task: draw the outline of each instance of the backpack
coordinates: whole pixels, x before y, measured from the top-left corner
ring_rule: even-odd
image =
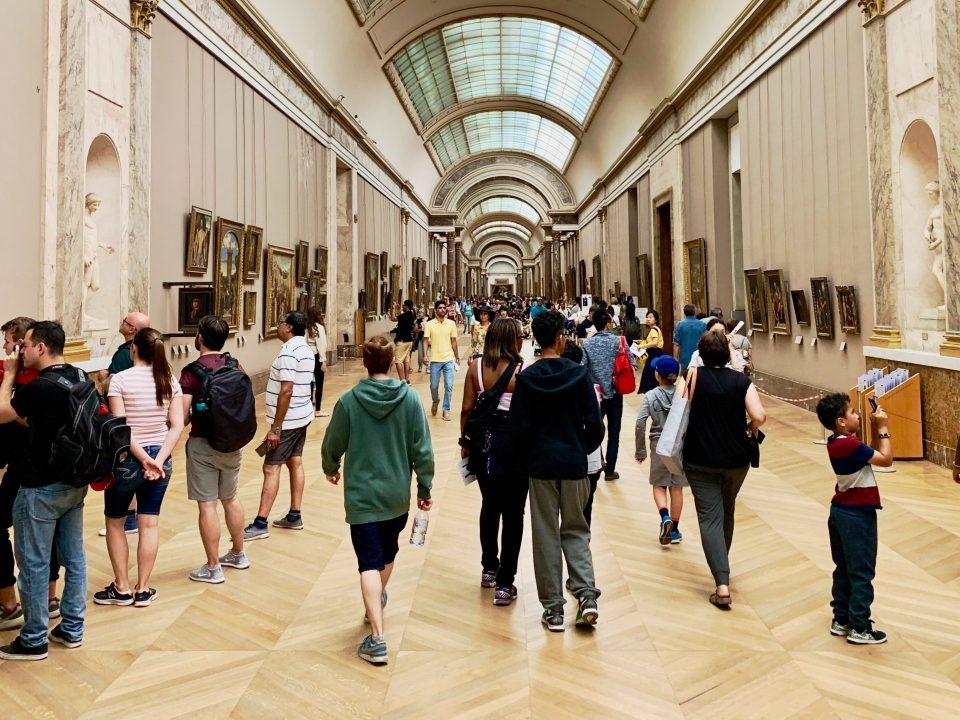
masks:
[[[41,379],[56,386],[68,394],[68,404],[69,420],[58,432],[50,448],[49,463],[57,479],[78,488],[96,483],[96,490],[107,486],[117,465],[127,459],[130,450],[131,432],[124,417],[118,417],[111,414],[99,393],[94,382],[88,379],[82,370],[77,369],[78,377],[75,381],[62,375],[42,376]]]
[[[516,368],[516,364],[510,364],[493,387],[479,394],[477,401],[465,424],[463,434],[463,443],[470,451],[468,463],[468,468],[472,473],[478,470],[487,441],[488,435],[493,425],[494,420],[501,397],[505,391]]]
[[[191,362],[185,369],[193,373],[201,382],[201,389],[193,398],[191,421],[199,428],[200,436],[206,439],[214,450],[225,453],[240,450],[254,438],[257,430],[257,421],[252,383],[248,375],[241,369],[237,360],[231,357],[229,353],[224,353],[224,365],[214,370],[208,368],[198,361]]]
[[[617,391],[622,395],[627,395],[633,393],[636,388],[636,380],[633,367],[629,358],[625,337],[620,335],[619,344],[614,364],[613,375],[613,383]]]

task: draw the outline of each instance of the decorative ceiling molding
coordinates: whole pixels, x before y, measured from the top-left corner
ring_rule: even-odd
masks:
[[[474,200],[495,195],[511,195],[520,197],[543,209],[545,214],[549,214],[552,203],[537,186],[518,178],[501,176],[481,180],[466,188],[464,192],[456,197],[453,206],[459,211],[470,205]]]
[[[489,152],[466,159],[449,169],[435,188],[431,202],[431,206],[436,209],[450,209],[447,200],[461,195],[467,188],[484,179],[507,176],[517,177],[539,188],[550,200],[554,209],[573,207],[575,203],[575,197],[565,177],[554,168],[535,156],[518,152]]]
[[[418,126],[418,132],[424,139],[428,139],[441,127],[457,119],[480,112],[504,110],[514,110],[532,113],[545,117],[561,126],[579,140],[583,137],[585,128],[571,116],[545,102],[529,98],[514,96],[497,96],[477,99],[459,103],[444,110],[433,117],[425,124]],[[415,126],[420,122],[418,117]]]
[[[512,184],[508,183],[489,183],[469,195],[464,195],[458,206],[458,212],[462,222],[476,206],[495,198],[509,198],[518,200],[533,208],[544,223],[549,221],[549,205],[543,202],[539,194],[534,192],[525,185],[521,183]]]

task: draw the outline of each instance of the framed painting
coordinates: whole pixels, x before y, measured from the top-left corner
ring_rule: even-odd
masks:
[[[240,307],[242,299],[242,277],[243,225],[219,217],[216,224],[215,264],[214,273],[214,313],[226,322],[231,330],[236,330],[240,323]]]
[[[257,294],[255,291],[244,291],[243,323],[244,328],[250,328],[254,326],[256,322],[256,316]]]
[[[296,284],[301,284],[307,282],[309,270],[308,264],[309,252],[309,243],[303,241],[299,241],[296,246]]]
[[[261,267],[263,233],[263,229],[256,226],[248,225],[245,230],[243,251],[244,263],[243,267],[244,277],[246,281],[255,280],[259,277]]]
[[[364,308],[367,320],[375,320],[378,312],[379,286],[379,274],[380,256],[374,253],[366,253],[364,268],[365,270],[364,281],[365,299]]]
[[[178,324],[179,332],[184,333],[195,332],[198,328],[199,319],[207,315],[212,314],[214,305],[214,291],[212,287],[179,287],[178,292]]]
[[[395,265],[390,268],[389,275],[389,290],[392,301],[389,310],[391,320],[395,320],[400,316],[403,299],[403,289],[401,283],[401,266]]]
[[[836,286],[837,304],[841,330],[848,334],[858,334],[860,331],[859,317],[854,286]]]
[[[639,307],[650,309],[652,305],[650,269],[649,254],[641,254],[636,257],[637,272],[638,278],[638,291],[637,295],[638,299]]]
[[[320,281],[325,285],[327,281],[328,249],[323,246],[318,246],[315,250],[315,271],[320,274]]]
[[[684,266],[684,282],[686,302],[694,304],[699,312],[707,312],[708,306],[708,299],[705,248],[705,238],[694,239],[683,244]]]
[[[774,334],[789,335],[791,331],[791,325],[787,298],[788,296],[785,285],[782,270],[769,270],[764,272],[766,287],[766,296],[770,314],[771,326],[771,332]]]
[[[265,338],[277,338],[277,329],[280,321],[294,308],[295,298],[295,259],[293,250],[268,245],[265,256],[263,334]]]
[[[824,338],[834,338],[834,326],[832,310],[832,298],[828,278],[824,277],[811,278],[811,297],[813,309],[813,316],[815,321],[817,336]]]
[[[297,301],[296,309],[300,312],[306,314],[308,307],[308,291],[299,291]]]
[[[388,252],[382,252],[379,259],[380,261],[380,280],[387,280],[388,258]]]
[[[792,290],[790,291],[795,318],[798,326],[810,326],[810,312],[806,297],[805,290]]]
[[[619,300],[621,293],[621,285],[619,281],[615,281],[613,291],[613,296]]]
[[[602,261],[600,255],[595,255],[592,261],[593,277],[593,290],[592,294],[596,297],[599,297],[603,287]]]
[[[307,285],[307,301],[309,309],[317,307],[318,298],[324,285],[320,271],[315,270],[310,273]]]
[[[768,332],[765,296],[764,279],[762,268],[744,270],[747,299],[748,322],[751,329],[755,331]]]
[[[327,295],[326,291],[321,291],[318,296],[317,301],[315,307],[320,310],[321,314],[325,319],[327,311]]]
[[[213,217],[211,211],[194,206],[191,209],[185,254],[185,274],[189,275],[196,274],[205,275],[209,266],[209,249],[211,233],[213,228]]]

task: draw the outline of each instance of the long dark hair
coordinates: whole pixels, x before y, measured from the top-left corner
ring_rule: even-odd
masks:
[[[315,327],[323,324],[323,314],[317,307],[312,307],[307,309],[307,332],[310,338],[316,338],[319,334]]]
[[[518,323],[511,319],[498,318],[489,325],[485,337],[483,359],[483,365],[493,369],[497,368],[501,360],[505,359],[512,363],[521,363],[522,359],[517,349],[520,342],[520,331]]]
[[[138,358],[152,367],[154,381],[156,388],[157,405],[161,407],[165,401],[172,401],[172,371],[166,357],[163,335],[157,330],[150,328],[143,328],[137,332],[133,339],[133,343],[136,348]]]

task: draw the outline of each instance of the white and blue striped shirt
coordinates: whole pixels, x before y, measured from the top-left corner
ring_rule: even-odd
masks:
[[[311,384],[314,380],[315,357],[303,336],[294,336],[283,345],[271,368],[266,391],[266,413],[268,423],[272,425],[276,414],[277,404],[282,382],[293,382],[293,393],[282,426],[283,430],[294,429],[306,426],[312,421],[314,412],[311,394]]]

